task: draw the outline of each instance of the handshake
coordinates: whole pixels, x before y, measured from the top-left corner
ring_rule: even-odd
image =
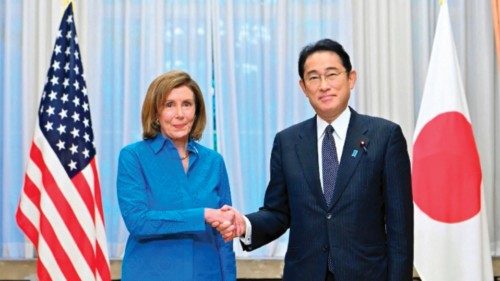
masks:
[[[225,205],[219,209],[205,208],[204,215],[206,222],[219,231],[225,242],[231,241],[233,238],[240,237],[244,235],[246,231],[246,224],[243,216],[237,210],[230,206]]]

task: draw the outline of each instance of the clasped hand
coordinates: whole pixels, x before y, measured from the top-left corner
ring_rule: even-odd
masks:
[[[239,237],[245,234],[246,228],[245,220],[241,214],[237,210],[230,206],[224,204],[223,208],[217,209],[205,208],[205,221],[213,227],[219,231],[225,242],[229,241],[236,237]]]

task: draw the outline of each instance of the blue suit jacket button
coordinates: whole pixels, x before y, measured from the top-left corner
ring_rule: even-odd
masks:
[[[325,217],[326,217],[327,220],[330,220],[332,218],[332,214],[331,213],[327,213]]]

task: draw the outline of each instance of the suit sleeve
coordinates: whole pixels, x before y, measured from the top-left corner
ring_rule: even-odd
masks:
[[[283,170],[282,155],[282,148],[280,140],[280,134],[277,134],[274,140],[271,156],[270,169],[270,180],[266,190],[263,207],[260,208],[258,212],[248,214],[247,217],[250,221],[252,226],[252,244],[248,245],[241,244],[244,250],[249,251],[256,249],[278,238],[289,228],[290,222],[290,214],[287,187]]]
[[[117,192],[120,209],[126,226],[131,235],[139,239],[144,239],[158,237],[166,234],[170,234],[186,232],[205,231],[204,208],[196,208],[164,211],[160,210],[154,210],[149,207],[146,187],[146,181],[137,155],[132,151],[125,148],[120,153],[117,180]]]
[[[388,280],[393,281],[412,280],[413,264],[413,205],[411,183],[411,173],[410,162],[407,150],[406,141],[399,126],[395,126],[391,132],[385,156],[383,182],[384,180],[384,195],[386,210],[386,223],[388,254]]]
[[[219,252],[220,261],[222,269],[223,277],[223,281],[231,280],[236,280],[236,266],[235,255],[233,249],[233,242],[231,241],[226,243],[218,231],[212,228],[212,230],[216,238],[216,242]],[[220,200],[219,207],[222,207],[224,205],[231,205],[231,196],[230,189],[227,172],[225,165],[223,160],[221,158],[219,169],[220,181],[218,190],[219,192]]]

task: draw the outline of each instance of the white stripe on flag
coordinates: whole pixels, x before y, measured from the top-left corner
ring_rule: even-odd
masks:
[[[43,264],[46,269],[52,280],[67,280],[60,268],[50,249],[45,240],[42,236],[39,236],[38,245],[37,249],[39,262]]]
[[[76,216],[89,241],[93,241],[94,237],[93,230],[94,232],[94,221],[87,211],[87,207],[74,186],[73,182],[66,176],[62,177],[54,176],[53,177],[60,191],[64,196],[69,205]],[[62,165],[50,146],[45,140],[44,138],[37,138],[37,142],[35,144],[43,153],[43,160],[48,167],[50,167],[50,172],[52,175],[67,174]],[[37,127],[35,134],[37,133],[41,134]],[[85,169],[90,169],[90,167],[86,167]]]

